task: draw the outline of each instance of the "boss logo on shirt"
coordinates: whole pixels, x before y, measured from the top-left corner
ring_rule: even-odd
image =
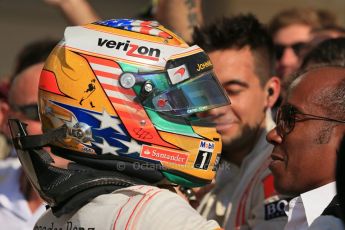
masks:
[[[274,188],[274,179],[272,174],[269,174],[262,180],[264,192],[265,204],[265,220],[268,220],[273,219],[279,217],[286,216],[286,214],[284,210],[285,204],[286,206],[289,202],[283,199],[278,200],[279,198]]]
[[[268,220],[273,219],[279,217],[286,216],[286,214],[284,210],[284,208],[288,203],[288,201],[284,200],[279,200],[277,201],[276,201],[269,203],[265,205],[265,220]]]

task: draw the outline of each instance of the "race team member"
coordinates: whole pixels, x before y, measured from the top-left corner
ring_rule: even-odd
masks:
[[[226,106],[206,112],[217,125],[217,129],[221,134],[223,143],[222,162],[216,177],[214,188],[201,200],[198,210],[203,216],[209,219],[214,219],[226,229],[280,229],[286,224],[286,216],[284,212],[284,206],[287,202],[281,199],[274,190],[272,174],[267,167],[271,160],[270,156],[273,146],[266,141],[266,133],[275,126],[271,113],[271,109],[278,97],[280,90],[280,80],[274,76],[274,65],[273,42],[262,24],[252,15],[239,15],[233,17],[220,20],[196,30],[194,38],[195,42],[207,52],[213,64],[216,75],[231,99],[231,106]]]
[[[221,138],[214,127],[206,120],[200,118],[195,114],[220,106],[229,104],[229,100],[216,79],[208,56],[197,46],[190,47],[180,38],[154,21],[140,21],[125,19],[113,19],[65,29],[64,40],[57,45],[48,58],[42,71],[39,86],[39,110],[43,131],[42,135],[28,135],[24,124],[17,120],[9,121],[14,144],[23,167],[33,185],[50,207],[36,224],[34,229],[176,229],[218,229],[219,225],[214,221],[206,221],[182,198],[174,192],[174,184],[189,187],[203,186],[211,182],[215,175],[221,152]],[[54,165],[49,154],[42,147],[49,146],[52,153],[71,161],[65,168]]]

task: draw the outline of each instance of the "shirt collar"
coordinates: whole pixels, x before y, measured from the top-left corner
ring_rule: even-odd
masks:
[[[267,109],[266,114],[266,121],[265,119],[266,125],[266,131],[267,133],[271,130],[276,126],[275,121],[273,119],[272,111],[269,107],[269,109]]]
[[[284,229],[286,230],[295,229],[308,229],[308,225],[305,214],[305,210],[303,206],[303,203],[300,196],[299,196],[290,200],[288,205],[285,206],[285,212],[288,218],[288,220],[286,224]]]
[[[332,200],[336,194],[336,186],[335,182],[332,182],[325,185],[309,191],[304,193],[300,195],[305,211],[306,218],[308,223],[309,227],[313,221],[319,216],[321,215],[324,210],[329,204]]]

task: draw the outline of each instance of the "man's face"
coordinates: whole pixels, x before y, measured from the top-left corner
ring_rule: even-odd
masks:
[[[9,117],[12,118],[16,118],[23,122],[27,124],[27,131],[29,135],[42,134],[42,126],[38,116],[38,112],[37,108],[39,83],[40,75],[44,65],[44,63],[40,63],[29,67],[21,72],[16,78],[13,83],[10,90],[9,94],[9,98],[11,109]],[[57,156],[53,154],[50,154],[54,161],[54,165],[60,167],[64,167],[69,161],[63,158]],[[48,152],[50,152],[49,147],[44,149]],[[10,135],[8,130],[8,134],[10,138]]]
[[[274,177],[274,182],[276,190],[283,194],[298,195],[302,193],[324,185],[334,180],[334,176],[336,157],[336,148],[338,144],[336,131],[344,125],[332,127],[334,123],[322,120],[312,119],[307,119],[306,115],[296,113],[295,118],[300,121],[296,121],[293,129],[288,133],[282,132],[283,127],[289,127],[288,122],[283,125],[277,120],[277,127],[269,132],[267,136],[267,140],[274,145],[270,167]],[[322,68],[324,69],[313,70],[307,73],[301,78],[297,79],[293,84],[289,91],[287,99],[284,105],[290,105],[296,109],[301,113],[327,117],[323,103],[316,98],[321,95],[325,95],[327,88],[330,89],[336,78],[329,79],[325,76],[333,74],[334,68]],[[284,113],[288,118],[290,113]]]
[[[279,77],[283,78],[292,73],[298,69],[300,64],[300,52],[304,47],[311,39],[311,27],[306,25],[300,24],[293,24],[286,27],[282,28],[275,33],[273,37],[274,44],[276,45],[276,67],[277,73]]]
[[[224,150],[228,149],[235,153],[242,150],[250,145],[253,145],[257,136],[259,130],[263,125],[265,118],[265,93],[263,88],[260,84],[259,78],[254,71],[254,61],[252,53],[249,48],[244,48],[240,50],[229,49],[213,51],[208,54],[214,66],[214,70],[220,82],[230,97],[231,105],[211,110],[208,115],[211,115],[216,124],[217,131],[222,135],[223,147]]]
[[[42,133],[40,120],[38,120],[37,113],[38,89],[40,74],[43,67],[43,63],[42,63],[31,66],[24,70],[18,75],[14,81],[9,94],[10,106],[11,108],[10,117],[19,119],[28,125],[27,130],[29,134],[40,134]]]

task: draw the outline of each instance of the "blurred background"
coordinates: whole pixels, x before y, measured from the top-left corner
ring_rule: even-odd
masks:
[[[0,43],[0,77],[8,76],[13,70],[15,57],[21,48],[29,42],[42,38],[53,38],[62,39],[64,28],[69,25],[67,21],[58,8],[48,4],[43,0],[0,0],[0,26],[1,30]],[[335,13],[338,17],[341,25],[345,26],[345,0],[266,0],[203,0],[203,6],[204,22],[206,23],[224,15],[230,15],[250,12],[254,14],[264,23],[268,22],[274,14],[283,9],[293,7],[310,7],[326,9]],[[116,18],[132,18],[148,9],[151,0],[89,0],[89,2],[101,18],[105,19]]]

